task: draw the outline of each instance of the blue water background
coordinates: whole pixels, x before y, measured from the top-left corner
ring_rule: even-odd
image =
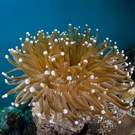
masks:
[[[78,26],[78,25],[83,26],[87,23],[90,25],[94,32],[95,28],[99,28],[101,32],[101,39],[105,38],[106,36],[110,37],[113,41],[117,41],[120,48],[125,48],[130,45],[135,46],[135,0],[0,0],[0,72],[10,70],[11,66],[8,64],[4,58],[4,54],[6,54],[8,48],[16,47],[16,45],[20,46],[19,37],[24,37],[25,32],[29,31],[33,36],[39,29],[43,29],[46,31],[51,31],[55,28],[61,29],[61,31],[66,29],[68,23],[71,23]],[[10,87],[4,84],[3,78],[4,77],[0,76],[0,95],[6,92]],[[5,100],[0,100],[0,107],[9,105],[9,104],[13,98],[9,98]]]

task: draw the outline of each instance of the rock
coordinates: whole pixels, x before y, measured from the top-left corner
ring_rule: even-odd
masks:
[[[0,113],[0,135],[36,135],[36,127],[32,119],[31,114],[31,108],[24,106],[24,107],[22,106],[17,108],[9,106],[9,107],[4,108]]]

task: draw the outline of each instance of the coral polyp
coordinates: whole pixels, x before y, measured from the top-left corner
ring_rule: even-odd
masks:
[[[36,36],[32,37],[27,31],[25,40],[22,44],[22,48],[20,50],[17,46],[16,49],[9,49],[9,51],[12,56],[10,59],[8,55],[4,57],[16,68],[6,73],[1,73],[6,77],[5,82],[10,85],[15,85],[16,87],[6,93],[3,97],[4,98],[12,94],[17,94],[15,102],[15,106],[19,106],[20,104],[27,103],[31,104],[33,108],[37,106],[39,107],[38,116],[44,116],[45,120],[51,123],[63,123],[63,121],[68,121],[72,123],[72,127],[75,127],[79,125],[79,123],[84,123],[88,119],[98,117],[120,122],[117,116],[117,110],[127,111],[133,106],[129,103],[132,97],[131,90],[134,84],[131,78],[131,74],[133,70],[133,67],[129,70],[126,56],[125,56],[123,50],[121,53],[118,49],[117,45],[107,38],[101,43],[98,40],[98,29],[95,37],[92,35],[91,30],[87,24],[83,33],[81,33],[80,28],[69,25],[68,31],[62,33],[55,29],[50,35],[43,32],[42,30],[38,32]],[[24,75],[18,76],[13,76],[14,71],[22,71]]]

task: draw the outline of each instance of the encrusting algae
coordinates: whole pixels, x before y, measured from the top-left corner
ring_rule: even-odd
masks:
[[[129,59],[125,56],[124,51],[120,52],[115,42],[113,43],[108,37],[101,43],[98,42],[98,35],[99,31],[97,30],[96,36],[92,36],[91,30],[87,24],[83,34],[80,31],[80,27],[74,27],[70,24],[67,32],[60,33],[56,28],[50,35],[43,32],[43,30],[39,31],[36,36],[31,36],[27,31],[25,40],[22,44],[22,48],[20,50],[17,46],[16,49],[9,49],[9,51],[12,56],[10,59],[8,55],[5,55],[5,57],[15,68],[7,73],[3,72],[1,73],[6,77],[5,82],[10,85],[15,85],[16,87],[4,94],[1,98],[5,98],[12,94],[17,94],[15,102],[11,104],[17,107],[21,104],[28,103],[34,107],[38,106],[39,110],[37,114],[38,117],[44,117],[47,122],[56,125],[58,124],[63,126],[68,121],[71,125],[67,124],[67,128],[74,131],[78,130],[78,126],[82,124],[91,119],[97,118],[102,121],[109,120],[115,123],[116,122],[121,123],[119,112],[126,112],[132,108],[131,102],[134,95],[132,91],[131,93],[134,83],[131,78],[134,68],[125,60]],[[23,71],[23,75],[19,76],[13,76],[14,71]]]

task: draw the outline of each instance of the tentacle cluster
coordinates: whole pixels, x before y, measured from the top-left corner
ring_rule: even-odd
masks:
[[[40,114],[44,114],[49,121],[50,116],[57,117],[57,113],[61,114],[62,119],[67,119],[71,121],[76,125],[83,120],[88,116],[92,118],[98,115],[103,116],[107,118],[115,120],[115,115],[117,112],[109,108],[109,104],[112,104],[117,107],[123,110],[128,110],[132,105],[126,100],[125,95],[129,98],[131,95],[129,91],[133,86],[133,82],[131,78],[131,75],[133,71],[133,66],[129,72],[128,68],[128,64],[126,61],[127,57],[125,56],[123,51],[120,52],[115,42],[114,43],[108,38],[100,43],[98,40],[98,29],[95,37],[92,35],[91,30],[87,24],[83,33],[80,32],[80,28],[69,25],[68,31],[60,33],[56,28],[52,33],[53,34],[44,33],[43,30],[39,31],[36,36],[32,37],[27,31],[25,40],[22,44],[22,48],[20,50],[17,46],[16,49],[9,49],[10,55],[11,53],[13,59],[9,58],[9,56],[5,55],[6,59],[16,68],[6,73],[1,73],[6,77],[5,82],[11,85],[15,85],[16,87],[6,93],[3,97],[4,98],[11,94],[17,94],[15,104],[17,107],[20,104],[30,102],[34,106],[37,102],[40,107]],[[23,75],[19,76],[13,76],[14,71],[23,71]]]

